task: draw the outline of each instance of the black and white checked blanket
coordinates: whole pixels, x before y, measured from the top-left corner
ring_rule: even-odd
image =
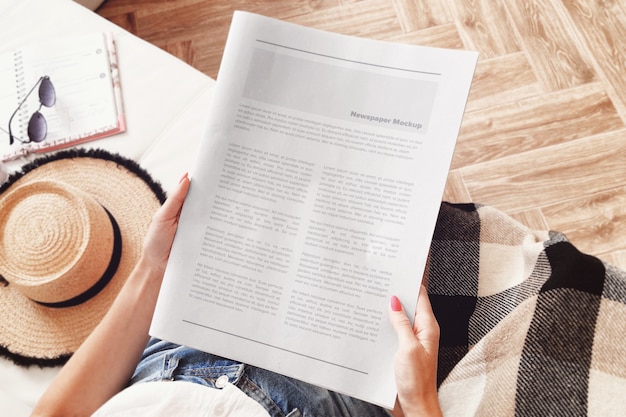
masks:
[[[441,329],[438,381],[440,402],[446,416],[610,416],[626,415],[626,272],[580,252],[561,233],[532,231],[492,207],[469,204],[453,204],[443,203],[436,226],[425,280],[433,308]]]

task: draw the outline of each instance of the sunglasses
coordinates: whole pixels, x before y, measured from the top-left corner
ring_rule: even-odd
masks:
[[[11,146],[15,140],[22,143],[39,142],[43,141],[46,137],[47,133],[47,123],[45,118],[40,112],[42,106],[51,107],[56,103],[56,96],[54,87],[48,76],[42,76],[30,90],[10,117],[8,126],[9,134],[9,139]],[[11,127],[13,119],[37,86],[40,86],[38,91],[40,104],[38,109],[32,115],[29,121],[27,130],[28,136],[28,140],[23,140],[13,135]]]

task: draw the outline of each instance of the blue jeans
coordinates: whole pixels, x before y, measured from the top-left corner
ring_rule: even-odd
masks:
[[[217,380],[224,381],[226,376],[230,382],[264,407],[272,417],[329,416],[390,417],[389,413],[384,409],[368,403],[265,370],[178,345],[152,338],[149,342],[130,384],[143,382],[169,380],[182,380],[201,384],[215,389]]]

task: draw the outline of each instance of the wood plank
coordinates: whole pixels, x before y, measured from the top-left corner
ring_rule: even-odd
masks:
[[[464,167],[461,171],[467,188],[474,201],[494,206],[506,212],[520,211],[579,199],[581,194],[591,195],[623,186],[626,180],[626,129],[598,135],[530,151],[487,162]]]
[[[542,210],[552,230],[558,230],[565,234],[572,243],[580,250],[585,253],[606,254],[624,249],[624,245],[626,241],[626,186],[618,187],[591,195],[583,195],[579,198],[546,206]],[[622,176],[622,180],[626,180],[626,176]]]
[[[600,255],[602,259],[611,264],[622,269],[622,270],[626,270],[626,249],[618,250],[608,253]]]
[[[451,3],[451,7],[460,31],[460,35],[467,49],[479,51],[481,57],[486,59],[521,51],[520,50],[517,40],[511,28],[511,22],[502,1],[498,0],[459,0]]]
[[[152,7],[160,2],[154,0],[106,0],[97,10],[98,14],[108,19],[112,16],[127,14],[132,14],[136,11]]]
[[[449,8],[449,2],[444,2],[436,0],[390,0],[396,11],[400,26],[404,32],[410,32],[452,22],[453,20]]]
[[[326,8],[287,19],[294,23],[343,34],[378,39],[383,39],[403,33],[398,21],[397,15],[389,0],[364,0],[359,2],[349,3],[336,7]]]
[[[104,15],[110,21],[131,33],[136,34],[137,30],[135,18],[135,14],[131,12],[127,13],[112,13]]]
[[[150,7],[137,8],[136,13],[138,36],[153,41],[165,41],[169,39],[189,36],[193,37],[198,33],[215,33],[225,38],[234,10],[244,10],[286,20],[290,20],[300,16],[306,16],[316,12],[343,6],[336,0],[328,0],[313,2],[302,0],[293,1],[281,0],[270,2],[250,2],[243,0],[234,0],[230,2],[208,2],[204,0],[187,0],[172,2],[155,1]]]
[[[397,34],[382,38],[387,41],[432,47],[452,49],[464,49],[464,46],[454,23],[449,23],[409,32]]]
[[[623,124],[601,84],[592,83],[558,93],[537,96],[518,102],[514,102],[465,114],[452,164],[453,169],[509,156],[597,134],[609,130],[621,128]]]
[[[587,56],[581,53],[577,46],[578,33],[559,0],[504,0],[518,37],[518,41],[529,56],[530,61],[538,77],[546,91],[555,91],[595,81],[595,74]]]
[[[453,170],[449,172],[443,196],[443,200],[448,202],[455,203],[469,203],[473,201],[465,185],[462,174],[459,170]]]
[[[527,210],[516,212],[509,213],[511,217],[524,225],[532,230],[545,231],[550,229],[549,225],[545,217],[542,212],[540,208],[532,208]]]
[[[596,70],[599,74],[622,119],[626,122],[626,7],[623,2],[594,0],[592,1],[572,0],[563,2],[576,26],[587,44],[588,50],[594,61]]]
[[[204,2],[197,0],[166,4],[136,11],[137,35],[154,43],[161,44],[182,39],[189,39],[197,36],[212,27],[217,27],[221,28],[218,35],[221,39],[225,39],[232,16],[232,10],[224,7],[218,9],[204,6]],[[171,19],[172,15],[176,15],[176,19]]]
[[[479,59],[476,69],[467,105],[466,112],[470,112],[511,102],[516,102],[534,96],[538,96],[541,92],[541,88],[524,53],[517,53],[509,54],[490,59]]]
[[[167,42],[159,44],[161,48],[180,59],[189,64],[195,67],[202,66],[199,61],[197,57],[197,51],[203,49],[193,42],[195,41],[188,39],[190,40],[182,40],[175,42]]]

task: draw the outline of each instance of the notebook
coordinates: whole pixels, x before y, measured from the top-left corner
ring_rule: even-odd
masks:
[[[111,34],[99,32],[66,38],[41,41],[0,55],[0,157],[3,162],[33,153],[50,151],[116,134],[126,130],[114,38]],[[28,141],[27,125],[31,115],[39,109],[47,124],[47,135],[43,141],[23,144],[19,141]],[[57,101],[50,107],[40,106],[37,81],[47,75],[54,86]],[[9,122],[19,105],[34,86],[35,88],[11,120],[11,131],[16,139],[11,146],[9,138]]]

